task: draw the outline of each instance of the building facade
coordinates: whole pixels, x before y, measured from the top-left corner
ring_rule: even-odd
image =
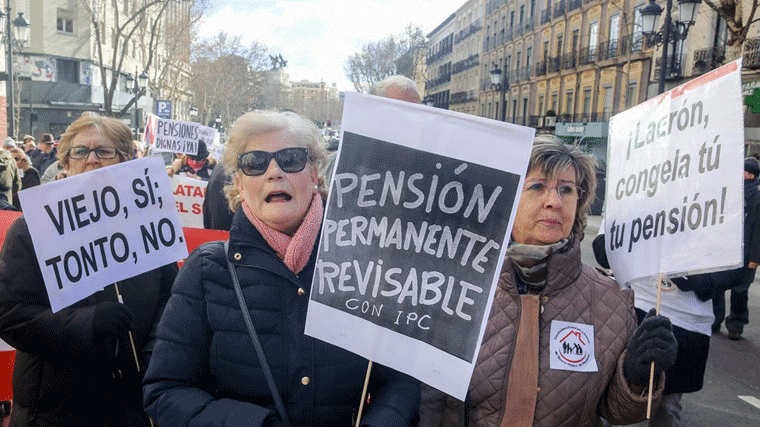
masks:
[[[174,118],[187,119],[191,96],[188,89],[190,76],[190,42],[189,31],[191,2],[169,2],[164,10],[154,7],[141,14],[138,2],[109,0],[11,0],[12,14],[23,13],[30,23],[30,39],[22,51],[14,53],[16,135],[48,133],[59,134],[84,111],[107,113],[102,69],[105,69],[106,86],[110,86],[114,70],[120,70],[111,103],[111,113],[134,127],[139,125],[140,112],[153,112],[156,100],[171,100]],[[152,51],[153,57],[148,73],[148,86],[134,106],[135,94],[134,83],[146,69]],[[141,18],[131,21],[139,24],[130,38],[127,32],[116,30],[136,15]],[[117,114],[132,102],[125,114]],[[151,32],[158,36],[151,39]]]
[[[449,109],[450,104],[454,35],[456,24],[456,14],[452,14],[442,23],[430,33],[427,36],[429,41],[425,63],[426,67],[426,80],[425,87],[426,99],[435,107],[440,108]]]
[[[451,73],[451,92],[449,104],[451,110],[476,115],[478,111],[478,102],[481,85],[480,67],[481,61],[481,47],[483,31],[483,21],[482,17],[484,8],[485,0],[469,0],[455,12],[455,23],[453,45]]]
[[[312,120],[323,123],[340,121],[342,114],[342,99],[335,82],[330,87],[324,82],[310,82],[306,80],[302,80],[299,82],[290,82],[292,92],[293,110],[299,114]]]

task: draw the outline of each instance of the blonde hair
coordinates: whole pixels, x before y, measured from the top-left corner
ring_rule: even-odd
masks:
[[[63,169],[68,169],[70,156],[71,143],[74,137],[81,132],[91,127],[96,127],[103,133],[106,138],[113,142],[116,149],[119,162],[124,162],[133,158],[133,140],[130,128],[125,124],[117,119],[100,116],[91,112],[84,112],[79,118],[69,125],[59,141],[57,157]]]
[[[269,132],[283,131],[288,133],[309,150],[308,163],[318,174],[326,160],[326,151],[321,146],[322,139],[316,125],[307,119],[293,112],[261,111],[253,111],[245,114],[236,120],[232,127],[228,136],[228,143],[223,153],[221,162],[227,173],[234,178],[236,176],[241,177],[242,173],[238,165],[238,155],[242,153],[251,139]],[[233,181],[225,186],[224,190],[231,211],[236,211],[241,202],[238,190]],[[317,186],[323,199],[327,194],[327,189],[324,177],[320,173]]]

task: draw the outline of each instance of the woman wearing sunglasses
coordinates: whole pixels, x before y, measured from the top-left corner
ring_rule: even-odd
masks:
[[[52,312],[26,219],[22,216],[10,226],[0,254],[0,337],[17,350],[13,376],[13,405],[9,426],[114,426],[147,427],[151,423],[141,404],[142,397],[141,380],[151,354],[156,326],[169,296],[171,287],[177,272],[177,265],[173,263],[113,284],[103,283],[104,289],[68,307]],[[128,126],[116,119],[86,113],[71,124],[61,138],[57,156],[70,177],[132,159],[132,136]],[[100,188],[91,176],[92,190]],[[116,286],[124,302],[119,302]],[[137,355],[140,367],[138,371],[134,351]]]
[[[232,127],[222,163],[230,170],[234,182],[225,188],[231,210],[235,211],[227,251],[221,241],[203,245],[189,256],[179,274],[158,331],[158,338],[144,384],[146,410],[162,426],[204,425],[289,426],[349,426],[360,399],[368,361],[342,349],[303,334],[322,218],[325,183],[318,171],[325,158],[318,129],[310,122],[294,113],[257,112],[241,116]],[[360,419],[365,426],[407,426],[413,421],[419,400],[418,381],[383,366],[373,368],[370,383],[371,402]],[[263,350],[263,359],[257,354],[235,291],[233,273],[239,280],[243,299]],[[274,388],[268,385],[265,365],[271,369]],[[275,404],[275,395],[281,397],[282,405]]]

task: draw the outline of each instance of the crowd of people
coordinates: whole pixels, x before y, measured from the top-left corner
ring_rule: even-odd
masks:
[[[167,172],[209,181],[204,206],[204,227],[229,231],[229,241],[205,243],[189,255],[181,269],[173,263],[114,284],[62,310],[52,312],[25,217],[12,223],[0,254],[0,337],[18,350],[13,377],[14,402],[10,426],[192,426],[354,426],[368,361],[348,351],[303,334],[333,158],[314,123],[292,112],[248,112],[234,122],[221,159],[215,160],[202,140],[197,154],[166,158]],[[368,403],[361,416],[361,426],[540,426],[679,425],[681,394],[701,390],[711,334],[720,328],[726,307],[721,295],[731,288],[731,312],[724,320],[731,339],[738,337],[747,321],[747,290],[760,260],[760,195],[757,190],[758,162],[745,161],[745,266],[739,270],[671,279],[682,292],[678,303],[655,312],[651,285],[642,282],[622,287],[613,276],[581,262],[581,242],[595,194],[597,162],[593,157],[551,136],[535,137],[508,247],[466,399],[459,400],[389,367],[376,365],[369,376]],[[18,209],[16,192],[50,180],[59,180],[150,154],[121,121],[85,113],[58,138],[43,133],[39,145],[27,134],[22,147],[6,139],[1,154],[0,208]],[[552,321],[572,322],[593,334],[595,371],[550,368],[549,358]],[[413,81],[396,76],[377,85],[372,94],[420,103]],[[593,245],[597,261],[606,268],[603,226]],[[647,423],[648,390],[655,414]],[[650,368],[655,380],[650,388]]]

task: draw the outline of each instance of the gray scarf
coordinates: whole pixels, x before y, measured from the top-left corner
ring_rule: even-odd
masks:
[[[529,245],[511,242],[507,250],[506,254],[514,267],[517,274],[517,289],[520,294],[527,294],[525,293],[538,294],[542,290],[546,282],[546,266],[549,255],[559,252],[563,252],[568,248],[572,238],[572,233],[569,237],[551,245]]]

